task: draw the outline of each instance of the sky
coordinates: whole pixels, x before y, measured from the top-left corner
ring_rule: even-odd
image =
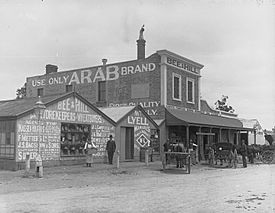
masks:
[[[228,102],[234,109],[239,118],[257,119],[263,128],[271,130],[275,125],[275,0],[147,0],[81,0],[30,0],[26,1],[18,0],[0,0],[0,100],[12,99],[16,98],[16,90],[24,85],[27,77],[45,74],[45,64],[56,64],[61,72],[70,69],[102,65],[101,58],[107,58],[109,63],[119,62],[136,59],[136,42],[141,26],[145,23],[146,57],[159,50],[166,49],[204,65],[201,74],[201,96],[213,108],[214,103],[224,95],[229,97]]]

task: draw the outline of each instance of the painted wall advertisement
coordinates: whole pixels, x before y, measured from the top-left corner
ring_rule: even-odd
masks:
[[[114,134],[114,127],[100,115],[95,112],[89,107],[81,101],[75,97],[70,97],[46,108],[41,115],[39,120],[35,113],[29,115],[18,120],[17,125],[17,148],[16,161],[25,161],[27,153],[29,155],[31,160],[35,159],[38,152],[38,144],[39,144],[42,160],[59,160],[60,158],[61,123],[91,124],[91,137],[98,149],[97,156],[104,156],[106,143],[110,134]]]
[[[33,87],[38,87],[52,85],[64,85],[79,84],[94,83],[98,81],[107,81],[116,80],[124,76],[130,75],[134,75],[139,73],[150,72],[156,70],[156,63],[143,63],[141,64],[137,64],[126,66],[116,65],[112,65],[106,66],[106,71],[101,68],[103,66],[86,69],[76,71],[55,73],[57,74],[53,76],[51,75],[47,75],[39,77],[34,77],[28,78],[29,84]]]
[[[160,101],[139,101],[133,102],[135,101],[131,101],[127,103],[111,103],[110,102],[109,107],[115,107],[130,106],[134,106],[139,105],[143,107],[147,114],[151,116],[155,116],[159,115],[159,113],[158,109],[160,106]]]
[[[150,142],[151,130],[150,125],[148,119],[144,116],[142,112],[138,110],[135,110],[133,114],[129,115],[127,118],[127,123],[133,125],[134,127],[134,136],[136,145],[138,145],[138,147],[145,147],[150,146]]]

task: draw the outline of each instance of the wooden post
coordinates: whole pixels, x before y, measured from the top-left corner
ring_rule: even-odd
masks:
[[[186,138],[187,142],[186,146],[188,147],[186,147],[188,151],[190,147],[189,133],[189,127],[187,124],[186,129]]]
[[[29,177],[30,171],[30,155],[28,154],[26,155],[25,164],[25,170],[24,177]]]
[[[256,133],[256,129],[254,129],[254,144],[256,144],[257,143],[256,138],[257,134]]]
[[[146,149],[145,152],[145,163],[147,167],[149,165],[148,158],[149,160],[148,153],[148,149]]]

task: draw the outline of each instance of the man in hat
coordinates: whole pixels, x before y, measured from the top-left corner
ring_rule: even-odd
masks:
[[[243,166],[245,169],[247,167],[247,163],[246,159],[247,153],[247,146],[244,139],[242,139],[241,142],[241,146],[240,151],[242,156]]]
[[[106,150],[108,154],[109,165],[110,164],[114,164],[112,163],[113,159],[113,156],[116,149],[116,144],[114,140],[113,141],[113,136],[111,135],[110,134],[109,139],[107,142]]]

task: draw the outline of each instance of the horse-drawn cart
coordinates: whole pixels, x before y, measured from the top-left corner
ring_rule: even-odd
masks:
[[[191,154],[187,152],[178,152],[166,151],[168,152],[164,152],[163,160],[162,162],[163,166],[163,170],[165,170],[171,168],[171,165],[175,165],[174,167],[175,169],[175,167],[187,172],[189,175],[191,171]]]

